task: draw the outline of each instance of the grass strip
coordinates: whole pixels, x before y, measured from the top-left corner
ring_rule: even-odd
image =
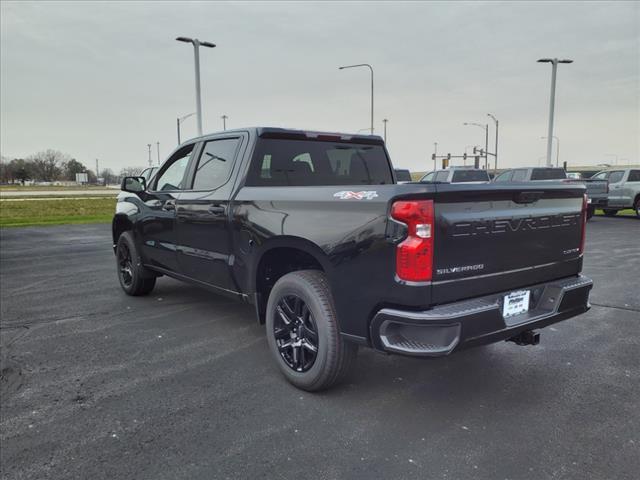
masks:
[[[26,226],[72,224],[97,223],[110,222],[115,212],[116,198],[94,198],[86,199],[58,199],[44,200],[26,199],[22,201],[0,201],[0,227],[9,227]]]

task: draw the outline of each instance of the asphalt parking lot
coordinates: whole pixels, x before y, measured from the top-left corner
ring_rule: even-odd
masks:
[[[451,357],[425,361],[361,351],[356,371],[348,383],[323,394],[302,393],[282,378],[269,354],[262,327],[255,322],[252,308],[163,277],[150,297],[132,298],[122,294],[116,278],[109,225],[39,227],[2,230],[0,260],[2,376],[0,427],[2,479],[62,478],[67,479],[357,478],[528,479],[637,479],[640,461],[640,220],[596,217],[589,223],[585,272],[595,280],[591,312],[543,330],[540,346],[524,347],[502,343],[461,352]]]

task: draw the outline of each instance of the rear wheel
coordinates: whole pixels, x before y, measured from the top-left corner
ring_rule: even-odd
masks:
[[[618,210],[616,209],[604,209],[604,212],[605,216],[611,217],[615,216],[618,212]]]
[[[128,295],[137,296],[145,295],[151,292],[155,285],[156,281],[155,275],[143,266],[135,245],[131,232],[127,231],[119,236],[116,252],[116,257],[118,272],[118,277],[121,287]]]
[[[344,341],[341,336],[331,294],[326,277],[321,271],[307,270],[289,273],[278,280],[271,291],[268,302],[266,323],[267,337],[270,349],[281,371],[290,383],[301,389],[309,391],[317,391],[328,388],[343,379],[349,372],[354,364],[357,353],[357,345]]]

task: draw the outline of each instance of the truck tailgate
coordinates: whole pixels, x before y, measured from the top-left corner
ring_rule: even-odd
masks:
[[[581,269],[582,210],[584,185],[559,183],[502,185],[490,184],[477,185],[445,184],[436,186],[434,269],[432,288],[432,303],[439,304],[533,284],[578,274]]]

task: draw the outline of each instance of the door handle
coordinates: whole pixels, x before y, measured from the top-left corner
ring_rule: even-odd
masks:
[[[213,205],[209,206],[208,211],[211,214],[216,215],[220,215],[224,214],[226,210],[224,206],[218,205]]]
[[[162,207],[163,210],[168,211],[175,211],[176,209],[175,201],[171,200],[166,200],[168,201],[165,201]]]

